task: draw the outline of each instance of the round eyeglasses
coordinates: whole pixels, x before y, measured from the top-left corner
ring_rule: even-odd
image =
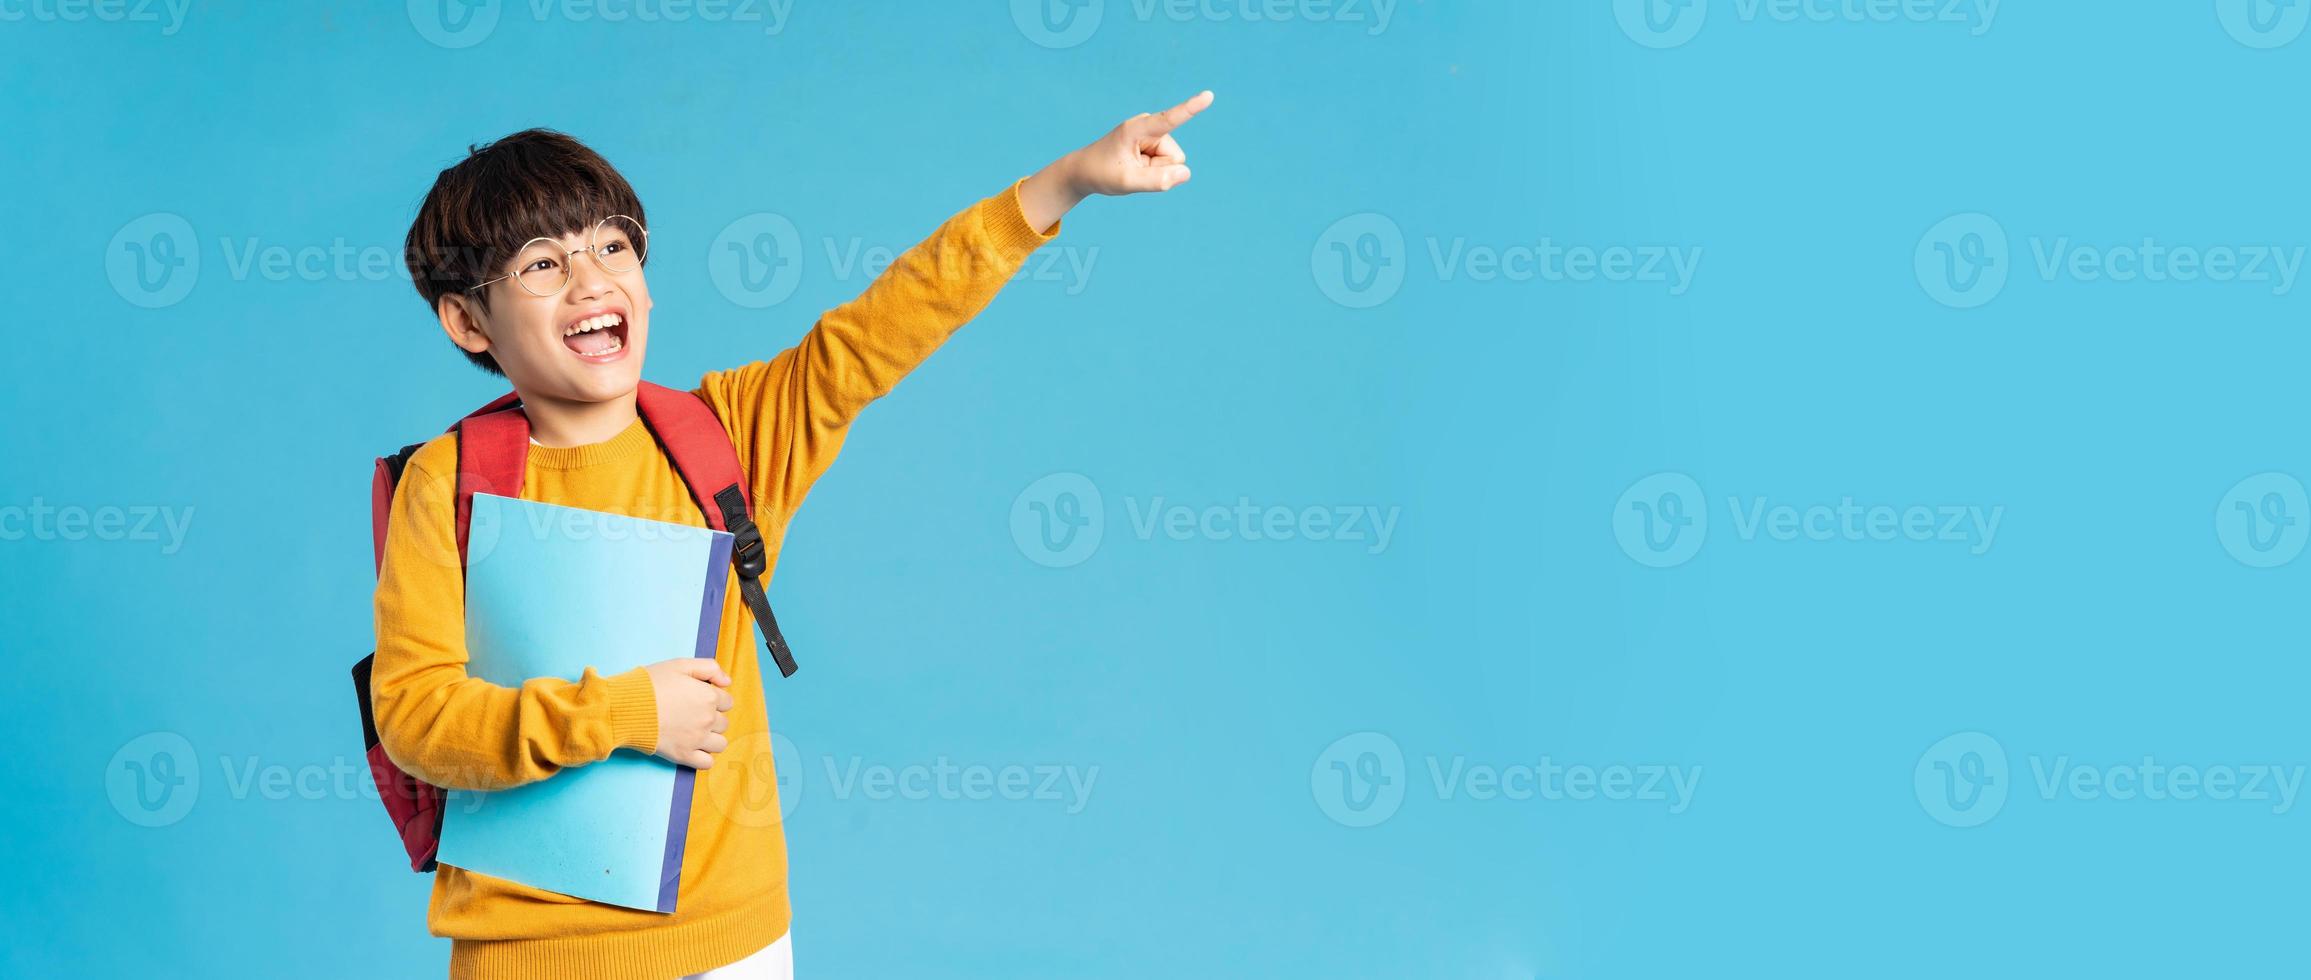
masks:
[[[532,238],[516,251],[507,274],[468,288],[469,293],[512,278],[524,291],[536,296],[549,297],[559,294],[570,281],[577,252],[590,252],[604,269],[613,273],[632,272],[642,264],[647,252],[647,231],[638,221],[626,215],[613,215],[595,224],[588,232],[588,244],[574,252],[564,247],[558,239],[544,237]]]

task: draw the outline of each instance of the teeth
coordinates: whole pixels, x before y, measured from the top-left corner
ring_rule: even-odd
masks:
[[[605,357],[623,350],[623,342],[614,340],[611,346],[596,354],[585,356]]]
[[[614,313],[606,313],[576,322],[566,329],[564,336],[570,336],[622,324],[622,317]]]

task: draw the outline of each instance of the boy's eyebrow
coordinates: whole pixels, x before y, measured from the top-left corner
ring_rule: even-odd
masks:
[[[549,245],[568,252],[567,232],[563,235],[533,235],[525,241],[511,253],[517,256],[532,249],[543,248]],[[582,244],[583,234],[579,235]]]
[[[566,244],[568,239],[575,239],[581,246],[585,243],[595,224],[600,224],[598,220],[593,223],[567,231],[556,233],[538,233],[531,236],[525,242],[525,247],[541,238],[550,241]]]

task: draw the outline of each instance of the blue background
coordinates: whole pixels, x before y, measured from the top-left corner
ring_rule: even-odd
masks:
[[[773,593],[806,671],[770,687],[772,723],[802,761],[787,771],[798,970],[809,976],[1160,976],[2225,975],[2299,968],[2305,813],[2270,800],[2115,799],[2038,786],[2033,767],[2304,765],[2301,483],[2279,478],[2280,550],[2231,507],[2249,476],[2304,473],[2305,302],[2270,283],[2095,281],[2038,271],[2033,245],[2300,246],[2311,235],[2296,109],[2311,40],[2259,51],[2225,30],[2219,4],[2001,4],[1992,25],[1785,19],[1714,0],[1688,41],[1623,28],[1611,3],[1401,3],[1387,24],[1245,19],[1236,0],[1173,17],[1116,0],[1077,44],[998,3],[801,3],[778,21],[603,22],[509,0],[488,31],[429,42],[426,5],[196,3],[181,21],[102,21],[9,2],[0,32],[10,323],[0,414],[0,649],[5,651],[0,972],[30,976],[412,976],[439,972],[448,946],[423,932],[428,879],[407,872],[363,779],[345,668],[369,647],[369,462],[503,390],[457,357],[394,264],[271,274],[239,263],[249,249],[397,251],[419,198],[466,145],[536,124],[569,130],[620,165],[650,206],[656,315],[649,378],[671,384],[779,351],[869,279],[829,259],[855,243],[893,248],[1130,115],[1212,88],[1219,104],[1180,133],[1198,176],[1170,196],[1088,202],[1057,245],[1097,259],[1082,282],[1020,281],[859,427],[793,527]],[[1682,295],[1658,281],[1484,280],[1433,258],[1457,241],[1481,247],[1679,245],[1703,256]],[[1742,535],[1736,510],[1858,504],[2003,509],[1992,543]],[[1139,535],[1131,516],[1170,504],[1396,508],[1390,542]],[[828,769],[925,766],[1098,767],[1088,802],[846,795]],[[1692,799],[1486,799],[1430,770],[1541,764],[1699,769]],[[790,219],[803,246],[792,295],[745,309],[709,273],[716,234],[756,211]],[[1912,261],[1940,220],[1987,213],[2010,242],[2004,289],[1968,310]],[[1103,503],[1103,538],[1082,562],[1053,568],[1011,521],[1031,484],[1081,473]],[[1623,491],[1661,472],[1691,478],[1708,537],[1686,562],[1652,568]],[[1402,234],[1394,293],[1343,292],[1333,223],[1371,213]],[[190,515],[181,542],[24,532],[36,506]],[[114,275],[167,219],[180,216],[200,265],[152,293]],[[162,747],[200,774],[169,820],[139,808],[134,772]],[[1377,784],[1327,786],[1331,761],[1389,780],[1397,810],[1358,810]],[[1962,807],[1934,765],[2009,767]],[[306,793],[240,784],[250,768],[307,774]]]

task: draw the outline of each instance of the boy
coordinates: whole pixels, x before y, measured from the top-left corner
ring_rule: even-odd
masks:
[[[377,588],[372,704],[383,749],[411,776],[451,789],[497,789],[531,782],[630,749],[698,769],[676,912],[669,915],[596,904],[441,864],[435,874],[428,931],[452,938],[451,976],[670,979],[688,975],[785,976],[790,972],[785,853],[752,623],[735,585],[727,590],[715,659],[675,659],[606,677],[590,669],[576,682],[541,677],[509,689],[467,675],[461,565],[452,517],[457,460],[454,434],[428,442],[408,460],[396,495]],[[649,337],[648,240],[643,207],[626,181],[599,155],[561,134],[531,129],[480,148],[439,176],[410,229],[407,252],[412,277],[450,339],[482,368],[505,376],[519,395],[531,429],[522,498],[702,526],[706,523],[637,412],[636,395]],[[841,447],[851,421],[979,311],[1084,196],[1167,191],[1190,178],[1172,131],[1212,102],[1207,91],[1161,114],[1144,114],[954,217],[893,263],[857,300],[826,313],[797,345],[767,361],[705,375],[696,390],[729,434],[750,485],[752,507],[774,565],[787,520]],[[615,583],[605,583],[601,601],[616,602]]]

